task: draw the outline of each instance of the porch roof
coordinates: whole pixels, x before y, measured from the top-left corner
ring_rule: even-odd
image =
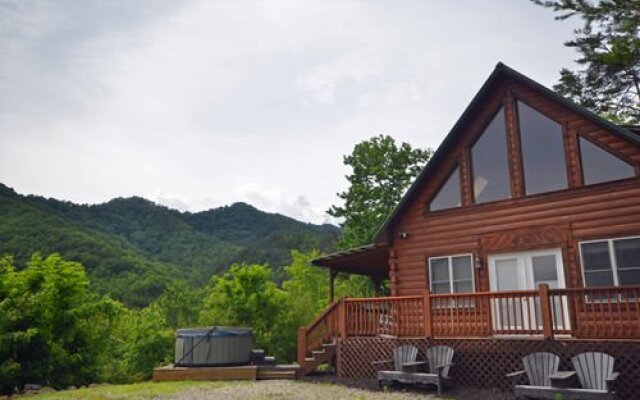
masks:
[[[389,253],[389,247],[385,244],[380,245],[370,244],[361,247],[349,249],[329,254],[325,256],[312,260],[312,265],[329,268],[336,271],[369,276],[375,279],[387,279],[389,276],[389,267],[388,263]]]

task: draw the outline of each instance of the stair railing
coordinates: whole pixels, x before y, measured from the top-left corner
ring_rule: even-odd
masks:
[[[343,298],[328,305],[323,312],[309,324],[298,328],[297,361],[300,366],[304,365],[308,353],[319,348],[325,343],[331,341],[340,334],[340,305],[344,302]]]

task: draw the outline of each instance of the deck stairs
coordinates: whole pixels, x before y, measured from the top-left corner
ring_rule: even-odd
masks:
[[[300,367],[300,372],[301,376],[305,376],[314,373],[321,364],[328,364],[331,369],[334,364],[334,358],[336,350],[336,341],[329,343],[323,343],[320,348],[311,351],[310,356],[305,358],[303,363]]]
[[[309,325],[299,328],[298,333],[298,352],[297,361],[300,366],[300,376],[308,375],[315,372],[322,364],[327,364],[329,368],[329,373],[333,371],[339,333],[339,315],[344,312],[342,305],[342,299],[331,304],[313,321]]]

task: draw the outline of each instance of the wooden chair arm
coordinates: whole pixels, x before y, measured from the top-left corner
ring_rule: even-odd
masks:
[[[605,378],[605,381],[610,382],[615,382],[619,375],[619,372],[613,372],[609,377]]]
[[[567,380],[572,378],[578,373],[575,371],[559,371],[555,373],[550,375],[550,379],[553,380]]]
[[[384,370],[384,367],[387,365],[392,365],[394,361],[390,360],[382,360],[380,361],[375,361],[371,362],[371,366],[372,364],[376,370],[376,371],[380,372],[379,371]]]
[[[405,367],[410,367],[417,366],[428,365],[428,361],[416,361],[412,362],[402,363],[402,366]]]
[[[512,379],[516,379],[526,374],[526,371],[522,370],[520,371],[518,371],[506,374],[506,377]]]
[[[506,377],[510,380],[513,387],[515,390],[515,387],[518,383],[519,379],[523,376],[526,375],[526,371],[522,370],[518,371],[506,374]]]
[[[437,372],[438,375],[444,378],[448,378],[443,375],[443,371],[446,367],[450,367],[454,365],[454,363],[452,362],[450,363],[442,364],[440,365],[436,365],[435,368]]]
[[[605,379],[605,384],[607,392],[616,392],[618,388],[617,389],[618,384],[616,381],[619,375],[619,372],[613,372],[611,375],[606,378]]]

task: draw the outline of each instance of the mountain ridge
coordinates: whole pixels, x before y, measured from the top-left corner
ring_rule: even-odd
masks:
[[[209,280],[210,276],[224,271],[232,262],[269,263],[277,276],[283,276],[282,266],[289,264],[291,248],[306,251],[316,248],[326,252],[334,250],[334,243],[340,233],[339,228],[329,224],[317,225],[299,221],[281,214],[264,212],[249,204],[240,202],[227,206],[196,212],[182,212],[137,196],[115,198],[100,204],[82,204],[34,195],[22,195],[0,182],[0,255],[14,255],[17,265],[23,265],[34,251],[44,254],[56,252],[67,258],[84,264],[97,291],[108,294],[132,306],[142,306],[157,297],[168,284],[178,279],[201,285]]]

